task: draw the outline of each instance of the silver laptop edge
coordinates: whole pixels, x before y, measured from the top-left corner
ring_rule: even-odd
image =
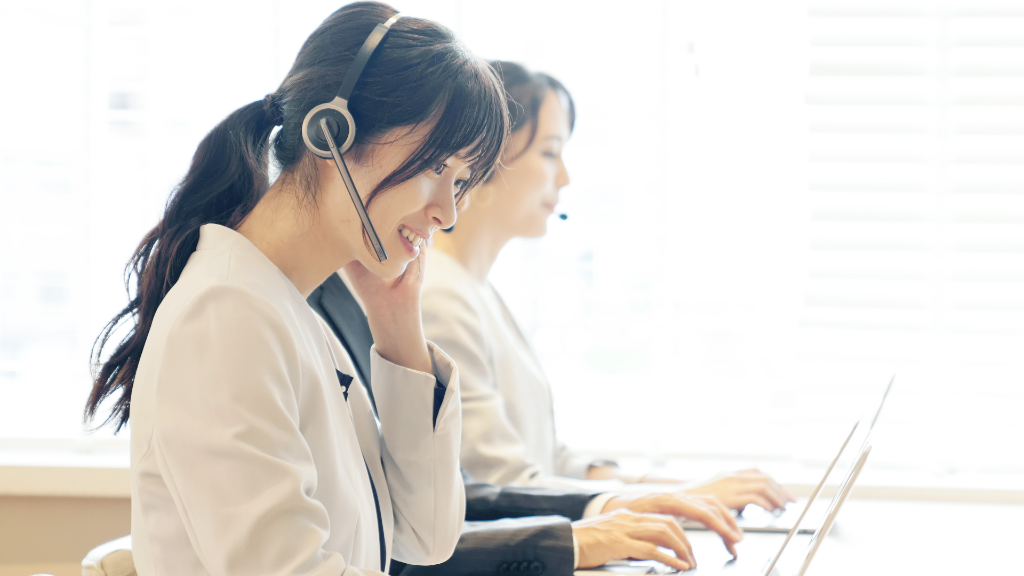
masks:
[[[889,382],[877,409],[868,428],[868,430],[861,446],[861,450],[867,447],[874,427],[878,420],[885,402],[894,382],[896,374],[891,377],[890,382]]]
[[[812,537],[805,557],[796,576],[803,576],[821,544],[829,532],[841,507],[849,495],[871,450],[871,446],[869,445],[861,449],[860,453],[852,470],[852,475],[848,477],[843,488],[837,494],[821,527]]]
[[[838,498],[839,494],[846,492],[852,489],[853,480],[859,473],[859,467],[863,464],[862,460],[866,457],[866,452],[870,450],[870,441],[874,426],[878,419],[895,377],[895,374],[891,380],[884,393],[881,401],[870,424],[857,456],[852,462],[844,480],[837,491],[837,496],[832,499],[826,512],[825,518],[834,517],[837,512],[838,505],[842,503]],[[817,540],[823,524],[815,533],[812,537],[811,541],[813,542]]]
[[[871,421],[857,456],[849,469],[827,509],[824,520],[812,536],[805,556],[795,576],[803,576],[821,544],[831,529],[839,510],[851,492],[871,450],[870,440],[872,431],[879,417],[895,378],[894,374],[887,387]],[[831,472],[845,450],[860,424],[859,420],[853,427],[819,483],[812,492],[806,505],[787,534],[775,556],[767,563],[759,576],[773,576],[778,574],[774,569],[794,534],[798,532],[800,524],[827,480]]]
[[[895,373],[891,378],[870,423],[859,451],[837,492],[830,503],[823,522],[815,532],[811,538],[808,552],[797,575],[802,576],[806,570],[818,548],[831,528],[839,509],[851,491],[870,450],[870,440],[873,429],[878,420],[895,378]],[[810,497],[807,504],[793,526],[775,557],[762,573],[762,576],[768,576],[785,549],[788,542],[799,527],[801,521],[813,502],[836,462],[856,430],[856,424],[844,444],[840,453],[829,467],[824,477]]]
[[[870,441],[872,433],[895,379],[895,373],[891,378],[880,402],[871,421],[859,451],[837,492],[830,503],[823,522],[810,539],[808,550],[796,576],[803,576],[815,554],[829,532],[834,522],[840,508],[850,493],[871,449]],[[768,576],[767,570],[763,576]],[[811,507],[809,502],[807,508]]]
[[[853,437],[860,423],[859,421],[854,425],[833,460],[828,467],[819,483],[812,492],[810,498],[808,505],[802,510],[794,525],[787,534],[776,554],[759,574],[762,576],[768,576],[772,572],[775,565],[785,550],[792,537],[798,531],[800,523],[810,507],[810,504],[822,489],[830,474],[845,450],[850,441]],[[815,538],[821,530],[821,527],[815,533]],[[657,573],[652,570],[646,574]],[[846,486],[845,481],[843,486]],[[839,493],[835,496],[838,497]]]
[[[809,498],[808,503],[803,509],[786,536],[782,544],[776,554],[770,561],[762,571],[762,576],[768,576],[785,550],[788,543],[799,528],[801,522],[825,483],[832,470],[845,450],[849,442],[855,433],[860,423],[856,422],[835,457],[828,467],[819,483],[812,492]]]
[[[798,515],[796,510],[790,511],[788,507],[786,513],[777,517],[772,521],[780,524],[769,524],[761,525],[756,523],[752,525],[740,524],[744,531],[751,532],[775,532],[779,533],[788,532],[785,526],[790,525],[791,515]],[[860,448],[863,449],[869,442],[873,429],[879,418],[883,407],[892,388],[896,375],[893,374],[873,415],[872,416]],[[698,521],[687,520],[682,523],[682,527],[687,530],[709,530],[706,526]],[[819,527],[813,526],[799,529],[797,533],[813,534]],[[805,503],[804,510],[813,503],[813,496]],[[867,422],[867,415],[860,422]],[[800,524],[799,518],[795,523]],[[803,518],[802,513],[798,517]]]

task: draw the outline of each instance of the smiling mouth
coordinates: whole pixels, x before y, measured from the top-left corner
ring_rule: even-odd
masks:
[[[399,231],[409,242],[413,247],[417,247],[421,245],[424,239],[424,238],[419,235],[403,225],[399,227]]]

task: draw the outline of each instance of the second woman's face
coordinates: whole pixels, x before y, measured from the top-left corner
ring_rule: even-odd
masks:
[[[455,155],[442,163],[376,196],[366,211],[389,258],[379,263],[369,243],[364,241],[362,224],[340,177],[331,180],[332,191],[329,210],[339,238],[363,265],[380,277],[393,278],[400,276],[408,264],[418,256],[433,233],[454,224],[456,217],[456,197],[464,183],[471,175],[471,166]],[[428,133],[428,127],[420,126],[413,129],[397,128],[378,139],[385,144],[376,145],[362,155],[346,155],[346,161],[357,189],[364,200],[381,181],[401,166],[417,149]],[[321,170],[330,169],[337,177],[337,169],[331,160],[328,166],[321,165]]]
[[[539,237],[546,233],[548,219],[556,209],[560,189],[569,183],[569,177],[562,159],[562,150],[570,134],[568,115],[555,91],[548,89],[538,113],[536,134],[532,142],[527,145],[531,130],[529,125],[521,129],[512,136],[509,152],[504,161],[505,165],[491,180],[495,187],[492,193],[493,213],[498,216],[503,224],[511,227],[512,236]]]

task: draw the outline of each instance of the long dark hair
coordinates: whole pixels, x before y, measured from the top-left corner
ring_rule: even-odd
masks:
[[[576,117],[575,105],[572,96],[561,82],[549,75],[539,72],[532,72],[519,63],[495,60],[488,62],[492,69],[497,73],[503,84],[506,94],[512,134],[526,128],[530,128],[530,135],[523,150],[529,147],[535,139],[538,126],[537,120],[543,100],[549,90],[554,91],[565,105],[569,123],[570,135],[573,131]]]
[[[269,150],[271,145],[283,178],[294,178],[315,202],[317,193],[316,164],[301,138],[301,123],[311,107],[332,100],[358,49],[374,27],[397,13],[391,6],[378,2],[356,2],[335,11],[309,36],[280,87],[267,97],[236,110],[207,134],[199,144],[188,172],[170,196],[162,219],[143,239],[125,269],[125,282],[130,301],[105,327],[93,346],[94,385],[85,409],[85,420],[93,420],[102,401],[116,395],[111,414],[104,419],[119,431],[129,420],[131,393],[138,364],[158,306],[175,283],[198,244],[200,226],[213,222],[236,229],[269,188]],[[500,83],[485,62],[471,55],[447,28],[427,20],[405,17],[394,23],[362,73],[348,105],[358,128],[352,153],[358,154],[385,132],[393,128],[432,122],[434,128],[415,153],[368,194],[367,205],[379,194],[414,177],[454,154],[468,150],[473,173],[463,189],[467,190],[487,178],[496,165],[509,134],[509,120]],[[103,356],[114,333],[131,322],[131,329],[104,361]],[[270,135],[277,124],[283,126],[271,142]]]

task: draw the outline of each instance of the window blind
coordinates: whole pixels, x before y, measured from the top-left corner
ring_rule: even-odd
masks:
[[[1018,335],[1024,333],[1024,8],[1007,3],[987,6],[973,2],[892,2],[876,3],[815,1],[809,10],[811,42],[807,101],[810,135],[811,244],[810,281],[804,302],[802,325],[822,327]]]

